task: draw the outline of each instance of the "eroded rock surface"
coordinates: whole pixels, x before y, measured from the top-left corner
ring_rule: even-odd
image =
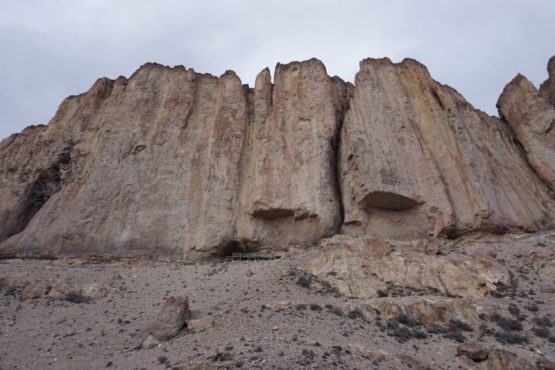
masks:
[[[552,129],[555,124],[555,107],[543,98],[531,82],[522,75],[517,75],[505,88],[497,103],[501,117],[507,122],[514,132],[532,166],[551,189],[555,189],[555,133]]]
[[[286,65],[278,64],[275,73],[275,80],[272,85],[269,69],[265,69],[257,77],[254,89],[252,121],[247,134],[247,140],[242,164],[245,168],[241,191],[242,211],[238,227],[238,237],[243,240],[250,240],[263,245],[285,245],[316,241],[335,234],[341,226],[341,215],[335,171],[335,147],[348,97],[349,85],[337,78],[332,79],[327,75],[324,65],[315,58],[305,62],[294,62]]]
[[[345,210],[344,232],[353,235],[371,235],[389,238],[419,238],[431,235],[453,236],[472,230],[499,232],[510,230],[537,231],[549,224],[548,210],[544,204],[550,201],[545,190],[520,154],[509,131],[501,121],[475,109],[454,90],[432,80],[425,67],[412,59],[395,65],[388,59],[365,59],[356,77],[354,95],[343,126],[340,161],[340,177]]]
[[[395,242],[382,240],[366,236],[354,237],[343,235],[337,235],[323,241],[320,245],[318,255],[308,264],[302,267],[302,270],[314,276],[319,280],[339,293],[352,298],[367,299],[390,294],[397,289],[402,289],[402,294],[413,295],[436,295],[482,299],[487,298],[499,283],[510,285],[510,277],[507,269],[489,258],[458,256],[427,255],[422,253],[417,253],[401,246],[396,246]]]
[[[552,57],[548,68],[550,76],[538,91],[520,76],[507,87],[499,103],[503,121],[476,110],[456,91],[433,80],[423,65],[408,59],[396,65],[387,59],[362,60],[354,85],[328,75],[323,64],[315,59],[276,66],[273,83],[268,68],[258,75],[254,89],[244,85],[232,70],[218,78],[181,67],[170,68],[150,63],[143,66],[129,78],[99,79],[87,93],[64,100],[49,125],[30,127],[0,142],[0,256],[49,258],[93,256],[198,260],[235,252],[313,243],[339,233],[421,241],[428,237],[454,237],[471,232],[533,232],[553,225],[553,200],[550,195],[555,176],[551,126],[555,117],[552,99],[555,61]],[[432,244],[426,252],[432,255],[439,251]]]

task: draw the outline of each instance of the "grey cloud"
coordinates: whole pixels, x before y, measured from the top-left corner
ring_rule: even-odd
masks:
[[[5,1],[0,3],[0,112],[0,139],[31,124],[47,123],[64,97],[86,91],[98,77],[115,78],[120,75],[130,76],[144,62],[151,61],[173,66],[181,64],[199,71],[218,75],[229,69],[234,69],[244,82],[252,85],[257,73],[267,66],[273,68],[275,64],[317,57],[325,63],[329,73],[353,82],[361,58],[389,56],[395,62],[411,56],[426,65],[434,78],[455,88],[475,106],[491,114],[496,114],[495,103],[504,86],[518,73],[522,73],[537,85],[546,78],[545,66],[549,57],[555,53],[553,46],[555,2],[548,0],[525,2],[513,0],[481,1],[394,0],[386,2],[357,0],[343,1],[321,0],[207,1],[86,0],[77,2],[65,0],[49,1]]]

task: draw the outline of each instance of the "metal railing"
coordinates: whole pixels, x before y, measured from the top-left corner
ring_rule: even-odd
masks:
[[[225,256],[223,259],[224,262],[229,262],[237,260],[269,260],[280,259],[282,255],[272,254],[270,255],[266,254],[246,253],[242,253],[236,252],[229,256]]]

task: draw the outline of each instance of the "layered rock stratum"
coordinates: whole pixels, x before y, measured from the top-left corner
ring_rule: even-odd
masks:
[[[552,226],[555,215],[552,191],[555,181],[553,126],[555,119],[555,59],[549,60],[549,79],[538,89],[520,75],[507,86],[499,100],[500,119],[476,110],[455,90],[433,80],[424,66],[410,58],[396,64],[387,59],[363,59],[353,85],[329,74],[318,59],[277,65],[273,78],[267,68],[258,75],[254,88],[244,85],[232,70],[218,78],[179,66],[172,68],[146,63],[129,78],[99,79],[86,94],[66,98],[48,125],[30,127],[0,142],[0,257],[66,257],[111,256],[197,260],[241,251],[314,243],[337,234],[407,240],[434,238],[455,238],[470,233],[535,232]]]

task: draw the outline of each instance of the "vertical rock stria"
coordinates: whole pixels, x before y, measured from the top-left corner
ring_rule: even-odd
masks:
[[[549,224],[548,210],[544,205],[549,198],[513,142],[511,134],[501,121],[474,109],[454,90],[431,79],[425,67],[412,59],[395,65],[388,59],[367,59],[361,62],[360,70],[356,77],[354,97],[344,123],[340,158],[342,191],[345,210],[344,232],[350,234],[368,234],[383,237],[409,238],[437,235],[455,236],[468,231],[479,230],[494,232],[513,230],[536,231]]]
[[[339,199],[335,175],[335,141],[339,131],[346,98],[342,90],[347,85],[341,81],[333,81],[327,74],[324,66],[319,60],[314,59],[304,62],[295,62],[285,65],[277,64],[272,86],[269,69],[262,71],[257,77],[254,92],[254,106],[248,144],[245,149],[244,162],[245,167],[242,191],[242,205],[238,233],[240,239],[263,245],[286,245],[318,241],[337,232],[341,224]]]

